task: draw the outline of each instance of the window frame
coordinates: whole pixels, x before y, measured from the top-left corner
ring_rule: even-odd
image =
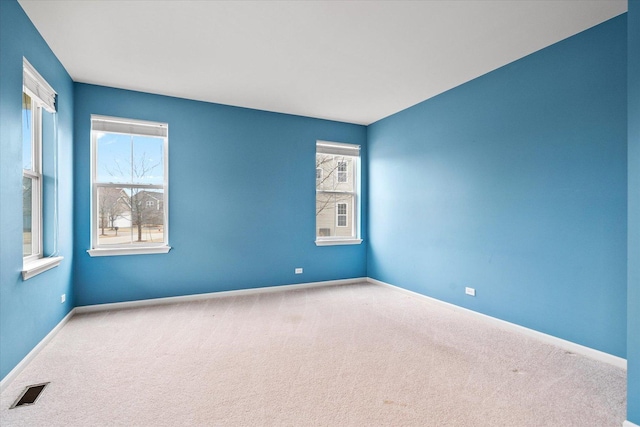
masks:
[[[319,236],[319,230],[318,217],[316,213],[315,230],[315,245],[320,246],[347,245],[359,244],[363,242],[360,236],[360,217],[361,213],[360,198],[360,176],[361,172],[360,163],[360,146],[353,144],[318,140],[316,143],[316,170],[318,154],[322,154],[345,157],[344,163],[347,165],[347,177],[346,181],[338,181],[338,166],[336,163],[336,188],[330,189],[319,188],[316,179],[316,203],[320,194],[330,195],[348,195],[352,201],[352,206],[350,211],[347,202],[335,202],[335,228],[347,228],[351,227],[352,232],[350,236]],[[347,225],[343,226],[338,226],[338,204],[343,204],[347,205],[346,221]],[[351,190],[346,190],[338,187],[338,186],[349,182],[348,173],[350,166],[353,171]]]
[[[166,123],[126,118],[96,115],[91,115],[91,222],[91,249],[87,250],[90,256],[109,256],[155,254],[168,253],[171,248],[169,244],[169,181],[168,124]],[[161,201],[163,208],[163,242],[157,243],[146,242],[141,244],[129,243],[121,246],[105,245],[100,245],[98,240],[99,220],[98,192],[100,188],[135,188],[144,191],[161,189],[163,193],[162,200],[158,199],[158,205]],[[102,132],[146,137],[162,138],[163,148],[163,184],[152,184],[129,182],[109,183],[97,182],[97,135]]]
[[[31,255],[24,256],[24,231],[21,245],[23,258],[22,279],[27,280],[59,265],[63,258],[57,254],[57,249],[48,256],[44,256],[44,233],[43,220],[44,216],[43,189],[44,174],[43,169],[43,109],[53,114],[57,113],[56,102],[56,92],[28,61],[23,56],[23,83],[21,101],[21,110],[23,109],[25,93],[30,99],[31,118],[32,122],[30,139],[31,143],[31,169],[22,169],[22,184],[25,178],[31,179]],[[57,234],[53,234],[53,246],[57,248]],[[57,153],[57,142],[56,135],[54,135],[54,149]],[[53,177],[56,187],[58,178],[56,172]],[[23,194],[23,219],[24,217],[24,192]],[[58,161],[55,154],[54,162]],[[23,138],[20,144],[24,144]],[[57,200],[53,201],[57,206]]]

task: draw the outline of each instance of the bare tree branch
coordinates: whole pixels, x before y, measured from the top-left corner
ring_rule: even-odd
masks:
[[[142,243],[142,230],[143,226],[151,221],[155,223],[161,222],[163,217],[158,205],[159,201],[155,201],[153,207],[147,204],[150,197],[155,199],[155,197],[149,195],[149,191],[134,187],[130,187],[131,194],[121,200],[128,208],[131,213],[131,218],[132,226],[137,227],[137,241]],[[105,168],[110,175],[116,177],[131,176],[131,183],[139,182],[150,175],[154,169],[162,164],[161,160],[152,165],[145,152],[136,159],[130,159],[127,163],[128,168],[127,171],[123,170],[123,166],[117,159],[113,167],[105,166]],[[104,233],[104,226],[102,232]]]
[[[347,161],[346,157],[330,155],[316,155],[316,169],[320,168],[323,172],[322,178],[316,182],[316,189],[320,191],[335,191],[338,189],[339,181],[337,176],[340,163]],[[338,193],[333,193],[330,197],[328,193],[325,197],[316,197],[316,216],[317,216],[334,203],[350,200],[352,196],[348,193],[343,195]]]

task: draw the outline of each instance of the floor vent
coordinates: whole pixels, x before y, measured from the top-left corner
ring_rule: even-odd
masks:
[[[36,403],[42,392],[49,383],[45,383],[27,386],[21,395],[10,408],[11,409],[22,406],[32,405]]]

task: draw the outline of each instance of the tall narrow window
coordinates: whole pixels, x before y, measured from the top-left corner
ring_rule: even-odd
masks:
[[[42,247],[41,230],[42,226],[41,193],[42,188],[41,157],[41,145],[42,139],[40,130],[41,116],[41,106],[29,95],[29,91],[25,89],[22,99],[22,122],[23,172],[22,184],[23,196],[23,257],[28,261],[42,257]]]
[[[358,224],[359,169],[360,147],[356,145],[322,141],[317,141],[316,146],[316,245],[355,244],[360,243]]]
[[[161,123],[92,115],[92,249],[88,251],[92,256],[164,253],[169,252],[168,239],[168,127],[167,123]]]
[[[48,257],[44,256],[45,252],[43,220],[44,216],[43,189],[43,141],[44,137],[43,124],[43,115],[47,114],[48,121],[54,122],[53,116],[56,112],[56,93],[53,89],[26,59],[23,59],[22,127],[22,184],[23,204],[22,208],[23,224],[23,239],[22,243],[23,265],[22,275],[25,280],[58,265],[63,258],[57,255],[57,236],[53,233],[48,233],[51,237],[48,244],[54,249],[48,251]],[[46,136],[51,145],[50,150],[54,155],[46,159],[55,165],[51,169],[57,170],[55,166],[57,149],[54,126],[48,126]],[[54,188],[57,188],[57,177],[54,172],[50,177]],[[51,194],[52,205],[57,206],[56,194]],[[54,218],[50,228],[55,228],[57,219]]]
[[[337,226],[340,227],[347,227],[348,220],[347,219],[347,203],[338,203],[337,208]]]
[[[346,161],[338,161],[337,164],[337,175],[338,183],[344,183],[348,182],[348,162]]]

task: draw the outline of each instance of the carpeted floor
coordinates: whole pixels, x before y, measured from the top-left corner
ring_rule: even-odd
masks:
[[[218,298],[203,301],[75,315],[0,396],[0,426],[17,426],[351,426],[621,426],[625,418],[626,373],[622,369],[559,349],[521,334],[500,329],[471,315],[376,284],[360,284]],[[50,381],[36,405],[8,409],[26,385]]]

